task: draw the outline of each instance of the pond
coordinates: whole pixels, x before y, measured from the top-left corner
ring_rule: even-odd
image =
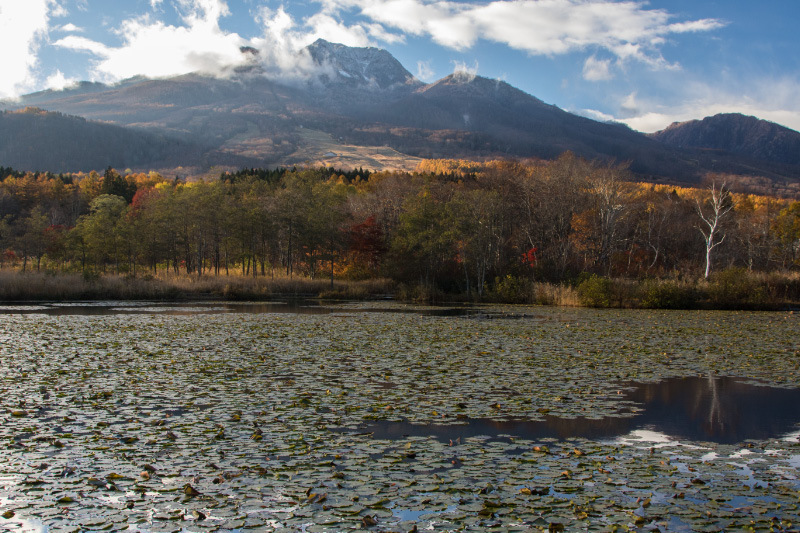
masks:
[[[173,305],[107,302],[91,305],[6,306],[0,314],[0,403],[0,529],[15,531],[127,530],[132,531],[413,531],[571,531],[633,529],[644,531],[792,530],[800,520],[800,401],[800,350],[797,315],[790,313],[684,312],[627,311],[523,307],[431,308],[383,302],[341,305],[224,302]]]

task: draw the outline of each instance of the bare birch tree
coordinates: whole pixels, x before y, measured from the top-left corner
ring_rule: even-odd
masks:
[[[705,225],[697,226],[704,239],[706,250],[706,257],[704,278],[708,279],[711,267],[711,260],[712,250],[723,242],[725,238],[725,234],[720,235],[721,231],[720,226],[722,220],[734,207],[730,191],[726,187],[724,181],[718,190],[712,181],[711,190],[711,197],[704,203],[710,207],[710,212],[706,214],[703,203],[698,199],[696,202],[696,211]]]

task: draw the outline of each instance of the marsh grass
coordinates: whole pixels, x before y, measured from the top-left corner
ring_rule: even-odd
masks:
[[[716,272],[707,280],[681,279],[649,279],[637,280],[609,278],[594,275],[587,278],[576,286],[580,305],[591,307],[646,308],[655,309],[704,309],[775,310],[800,306],[800,272],[783,272],[761,273],[751,272],[743,268],[731,268]]]
[[[800,272],[753,273],[741,268],[718,271],[708,281],[687,279],[652,279],[636,280],[590,276],[575,284],[538,282],[511,277],[499,278],[480,295],[449,295],[431,286],[397,285],[391,280],[383,278],[358,281],[290,277],[206,276],[170,275],[133,277],[129,276],[68,273],[22,272],[11,270],[0,270],[0,301],[157,300],[215,299],[238,300],[252,300],[294,297],[357,300],[393,297],[399,300],[433,304],[460,301],[528,304],[567,307],[596,307],[674,309],[781,309],[800,306]]]
[[[136,278],[114,275],[88,275],[66,273],[20,272],[7,270],[0,272],[0,301],[117,300],[175,300],[195,298],[222,298],[232,300],[261,299],[272,297],[321,297],[333,299],[366,299],[386,296],[392,293],[393,285],[390,280],[380,279],[361,281],[349,281],[313,279],[295,277],[291,278],[256,278],[237,276],[202,277],[173,275],[157,277],[147,276]]]
[[[581,304],[578,293],[574,287],[564,284],[556,284],[541,282],[537,282],[532,285],[532,303],[540,305],[546,305],[568,307],[579,307]]]
[[[175,299],[179,294],[175,287],[156,280],[132,279],[114,275],[94,277],[85,277],[79,274],[52,274],[36,272],[22,273],[11,271],[2,271],[0,275],[0,301],[51,300],[55,301],[68,300],[128,299]]]

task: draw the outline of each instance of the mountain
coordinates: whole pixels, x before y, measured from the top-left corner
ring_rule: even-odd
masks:
[[[310,65],[312,74],[303,79],[269,75],[256,65],[233,72],[228,79],[192,74],[165,79],[133,78],[112,86],[86,83],[61,91],[43,91],[1,105],[9,110],[30,105],[125,127],[140,134],[161,136],[188,148],[183,158],[177,149],[140,158],[142,166],[163,158],[168,165],[191,167],[193,172],[205,173],[213,166],[333,165],[342,167],[393,168],[412,169],[418,158],[554,158],[567,149],[587,158],[619,163],[630,161],[632,170],[642,179],[686,183],[697,182],[709,171],[782,180],[800,180],[800,164],[792,159],[766,158],[747,151],[723,152],[702,147],[675,145],[657,136],[650,137],[618,124],[602,123],[563,111],[501,81],[458,73],[429,84],[421,83],[388,52],[374,48],[355,48],[319,40],[305,49],[297,60]],[[43,154],[55,139],[39,142],[32,137],[27,140],[37,153]],[[29,163],[43,169],[43,161],[33,158]]]
[[[190,144],[155,133],[134,130],[114,125],[94,122],[82,118],[44,111],[38,108],[29,107],[20,111],[0,113],[0,160],[6,166],[27,170],[48,170],[54,172],[66,172],[105,168],[111,166],[123,169],[131,167],[163,166],[191,155],[198,156],[201,151]]]
[[[422,85],[419,81],[409,72],[386,50],[375,48],[357,48],[329,42],[320,38],[306,48],[315,63],[325,68],[321,76],[326,85],[339,83],[353,86],[364,85],[382,89],[389,89],[393,87],[405,85]]]
[[[777,162],[792,165],[800,165],[800,133],[780,125],[753,117],[740,114],[718,114],[704,119],[678,123],[674,123],[664,130],[651,134],[651,138],[675,147],[720,150],[734,154],[760,160]]]

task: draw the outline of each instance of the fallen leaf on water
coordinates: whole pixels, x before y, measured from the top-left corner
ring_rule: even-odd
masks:
[[[195,489],[189,484],[187,483],[184,487],[183,491],[186,496],[192,497],[199,496],[201,493]]]

